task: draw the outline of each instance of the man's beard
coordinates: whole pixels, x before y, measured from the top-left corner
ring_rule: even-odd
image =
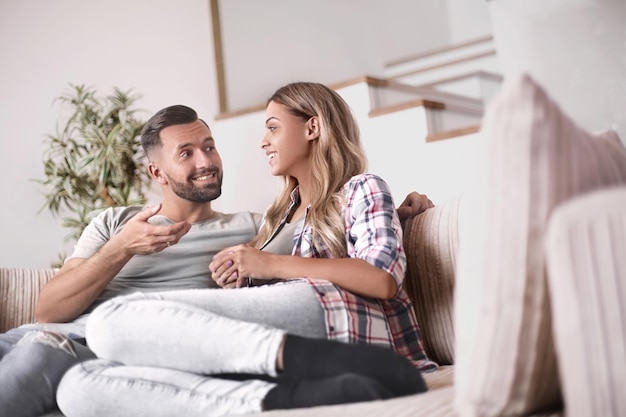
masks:
[[[214,170],[203,173],[209,175],[215,173],[217,179],[216,183],[207,184],[202,187],[196,186],[193,182],[189,183],[185,182],[177,182],[168,176],[167,178],[173,192],[178,196],[186,200],[197,203],[202,203],[212,201],[218,198],[221,194],[222,177],[223,177],[222,173],[216,170]]]

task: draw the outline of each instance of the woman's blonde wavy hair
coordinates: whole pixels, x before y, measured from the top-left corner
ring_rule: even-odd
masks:
[[[367,159],[361,145],[358,125],[347,103],[333,90],[319,83],[297,82],[281,87],[266,101],[283,105],[292,114],[307,122],[313,116],[318,116],[320,133],[319,138],[313,142],[311,155],[313,175],[311,207],[306,219],[312,230],[314,246],[318,251],[320,242],[330,249],[333,257],[345,257],[347,252],[345,240],[345,224],[340,212],[344,201],[340,191],[352,176],[365,172],[367,168]],[[291,201],[290,194],[298,186],[297,179],[285,175],[282,190],[266,213],[265,223],[252,243],[256,247],[260,247],[271,235],[282,219]]]

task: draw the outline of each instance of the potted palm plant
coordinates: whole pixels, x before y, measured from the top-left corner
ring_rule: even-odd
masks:
[[[138,138],[145,123],[139,116],[139,111],[135,105],[140,96],[115,88],[111,95],[99,96],[95,88],[70,84],[70,89],[55,99],[61,105],[61,117],[56,134],[46,134],[47,148],[44,155],[44,179],[37,181],[47,188],[43,209],[47,208],[56,217],[61,217],[62,226],[70,229],[65,238],[65,242],[77,239],[84,228],[96,214],[108,207],[144,204],[146,200],[145,194],[150,184],[149,174],[143,167],[141,146]],[[65,257],[61,253],[60,260]]]

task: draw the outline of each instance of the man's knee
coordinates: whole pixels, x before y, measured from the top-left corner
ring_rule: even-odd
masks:
[[[14,348],[14,347],[30,330],[24,327],[19,327],[10,330],[4,333],[0,334],[0,360]]]
[[[55,407],[56,403],[55,399],[57,387],[63,375],[69,368],[94,354],[89,355],[86,348],[79,354],[71,341],[64,336],[43,331],[34,331],[26,334],[0,362],[0,407],[0,415],[29,416],[40,414]]]

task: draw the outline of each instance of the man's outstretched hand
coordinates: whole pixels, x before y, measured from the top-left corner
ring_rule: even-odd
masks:
[[[119,248],[123,248],[128,255],[143,255],[160,252],[165,249],[175,244],[190,230],[191,224],[185,221],[183,221],[168,225],[156,225],[149,223],[149,219],[161,210],[161,203],[155,206],[147,208],[140,212],[130,219],[122,230],[109,241],[114,242]]]

